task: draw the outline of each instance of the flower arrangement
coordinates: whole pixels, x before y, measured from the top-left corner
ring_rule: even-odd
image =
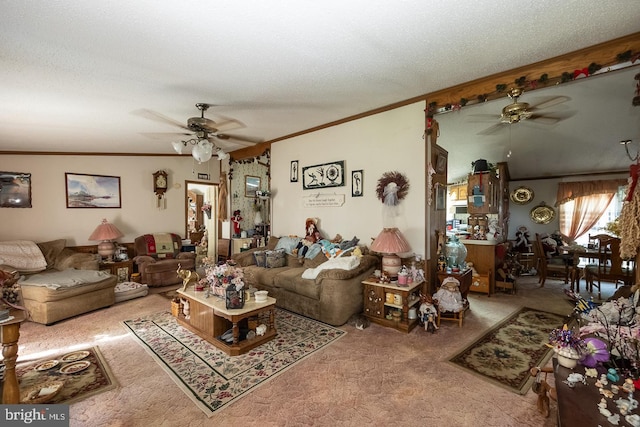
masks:
[[[241,290],[244,286],[244,278],[243,269],[236,267],[232,260],[227,260],[227,263],[216,264],[211,258],[205,258],[203,262],[205,266],[205,276],[198,282],[206,287],[208,286],[211,293],[224,298],[226,288],[231,285],[234,285],[235,290]]]
[[[573,358],[578,358],[583,353],[585,346],[584,342],[576,331],[568,328],[567,323],[561,328],[557,328],[552,330],[549,335],[549,342],[548,346],[554,349],[555,352],[566,357]]]
[[[202,205],[201,210],[206,213],[210,213],[212,208],[212,205],[208,202],[207,202]]]

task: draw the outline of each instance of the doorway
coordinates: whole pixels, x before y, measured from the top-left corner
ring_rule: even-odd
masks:
[[[187,239],[190,239],[192,244],[196,246],[196,252],[198,256],[197,262],[204,257],[216,257],[216,244],[218,237],[218,220],[217,216],[218,196],[218,185],[192,181],[185,181],[185,235]]]

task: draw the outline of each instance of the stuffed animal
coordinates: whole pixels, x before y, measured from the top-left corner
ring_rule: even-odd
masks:
[[[347,241],[347,240],[339,242],[338,241],[340,249],[345,250],[355,246],[358,244],[359,240],[355,235],[352,239]]]
[[[322,251],[328,259],[329,258],[334,258],[340,256],[342,253],[342,249],[341,251],[340,246],[325,239],[321,239],[318,243],[320,243],[322,247]]]
[[[514,250],[521,253],[530,253],[532,246],[529,239],[529,234],[528,230],[526,226],[520,226],[514,235],[516,236],[515,243],[513,249]]]
[[[352,252],[353,254],[353,256],[355,256],[362,259],[363,255],[361,248],[359,246],[355,246]]]

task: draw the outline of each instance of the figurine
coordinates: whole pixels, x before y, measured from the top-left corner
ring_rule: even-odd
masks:
[[[432,299],[429,295],[421,295],[421,304],[419,308],[420,316],[421,319],[424,324],[425,330],[434,333],[438,328],[435,320],[438,314],[435,306]]]
[[[197,284],[200,279],[199,275],[197,272],[189,270],[185,270],[181,268],[181,264],[178,264],[177,275],[183,280],[183,284],[182,291],[185,291],[189,283]]]

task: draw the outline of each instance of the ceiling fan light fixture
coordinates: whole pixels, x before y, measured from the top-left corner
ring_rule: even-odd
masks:
[[[217,148],[217,149],[216,153],[219,160],[224,160],[229,158],[229,154],[225,152],[220,148]]]
[[[205,139],[200,139],[194,146],[192,150],[192,156],[200,163],[206,162],[210,160],[212,156],[212,151],[213,145],[209,141]]]
[[[183,142],[179,141],[175,141],[171,143],[173,148],[178,154],[182,154],[182,152],[183,148],[187,145]]]

